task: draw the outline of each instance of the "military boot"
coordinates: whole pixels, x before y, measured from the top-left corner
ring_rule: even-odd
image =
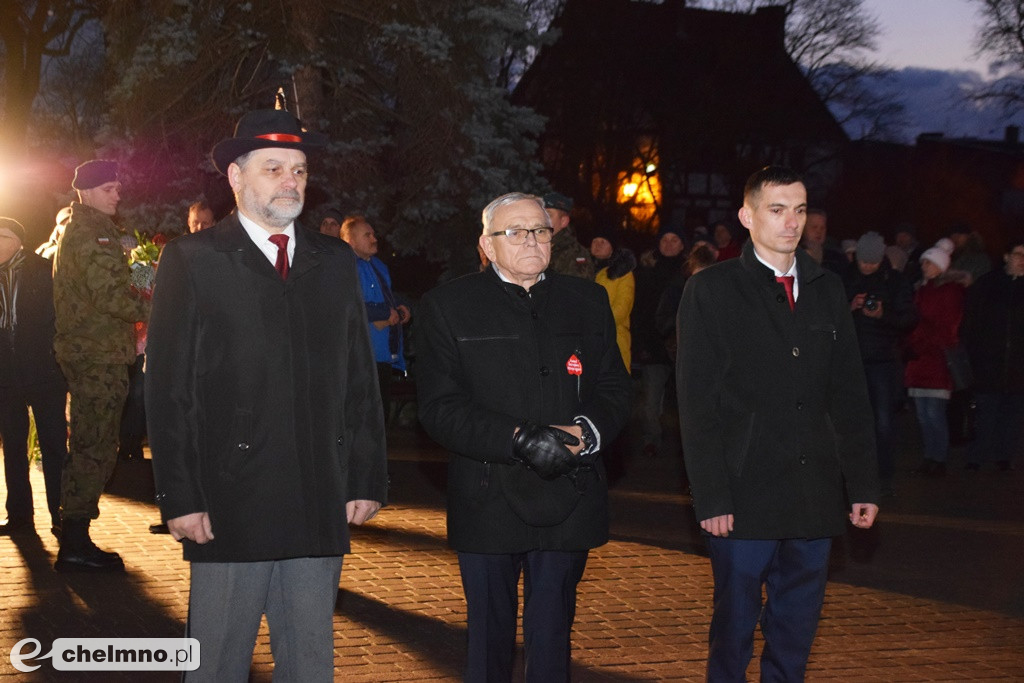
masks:
[[[124,571],[123,561],[117,553],[104,551],[95,546],[89,535],[90,519],[64,519],[62,524],[60,547],[54,567],[58,572],[117,572]]]

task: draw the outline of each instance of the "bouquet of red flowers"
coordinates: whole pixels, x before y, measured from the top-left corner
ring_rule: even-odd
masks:
[[[145,234],[135,230],[135,236],[137,244],[129,253],[129,263],[132,288],[147,298],[151,297],[160,253],[167,240],[163,233],[157,233],[151,239]],[[136,337],[136,349],[138,354],[144,353],[146,341],[146,323],[141,321],[135,323]]]

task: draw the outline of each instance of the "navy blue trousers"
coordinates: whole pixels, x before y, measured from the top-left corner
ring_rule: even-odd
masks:
[[[525,658],[525,678],[526,682],[551,683],[570,680],[570,636],[575,615],[576,589],[585,569],[588,551],[555,551],[538,550],[517,554],[499,554],[457,553],[467,606],[468,657],[464,680],[471,683],[503,683],[511,680],[515,650],[519,576],[523,574],[523,627]]]
[[[752,657],[754,629],[759,620],[765,643],[761,658],[761,681],[802,681],[824,598],[831,539],[753,540],[709,537],[708,542],[714,580],[714,609],[709,635],[707,681],[745,681],[747,668]],[[767,599],[762,606],[762,585]]]

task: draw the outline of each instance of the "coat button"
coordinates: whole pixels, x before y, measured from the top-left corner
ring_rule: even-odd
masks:
[[[342,445],[344,444],[344,438],[343,436],[339,436],[337,439],[337,445],[341,446]]]
[[[240,442],[237,446],[238,450],[244,451],[249,449],[250,448],[250,444],[246,442]]]
[[[546,377],[550,375],[550,369],[546,366],[542,366],[540,369],[540,375],[544,377]]]
[[[160,492],[155,495],[155,500],[158,502],[165,500],[168,494]]]
[[[783,303],[787,301],[786,297],[784,295],[780,294],[778,295],[777,295],[776,299],[778,303]]]
[[[798,347],[793,347],[792,351],[792,355],[795,357],[799,357],[800,353],[800,351]]]
[[[531,315],[532,319],[536,319],[535,320],[539,318],[539,315],[537,311],[533,310],[532,312],[531,310]]]
[[[799,462],[801,465],[805,465],[807,464],[807,460],[805,456],[801,456],[799,460]]]
[[[797,401],[796,405],[796,409],[798,410],[802,410],[803,406],[803,402],[801,401]]]

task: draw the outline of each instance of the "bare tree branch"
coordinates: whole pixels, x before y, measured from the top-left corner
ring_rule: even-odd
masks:
[[[975,100],[996,102],[1002,106],[1006,114],[1012,114],[1020,111],[1024,102],[1024,0],[971,0],[977,7],[982,22],[975,39],[975,45],[978,56],[988,56],[993,60],[990,68],[998,78],[978,88],[972,95]]]

